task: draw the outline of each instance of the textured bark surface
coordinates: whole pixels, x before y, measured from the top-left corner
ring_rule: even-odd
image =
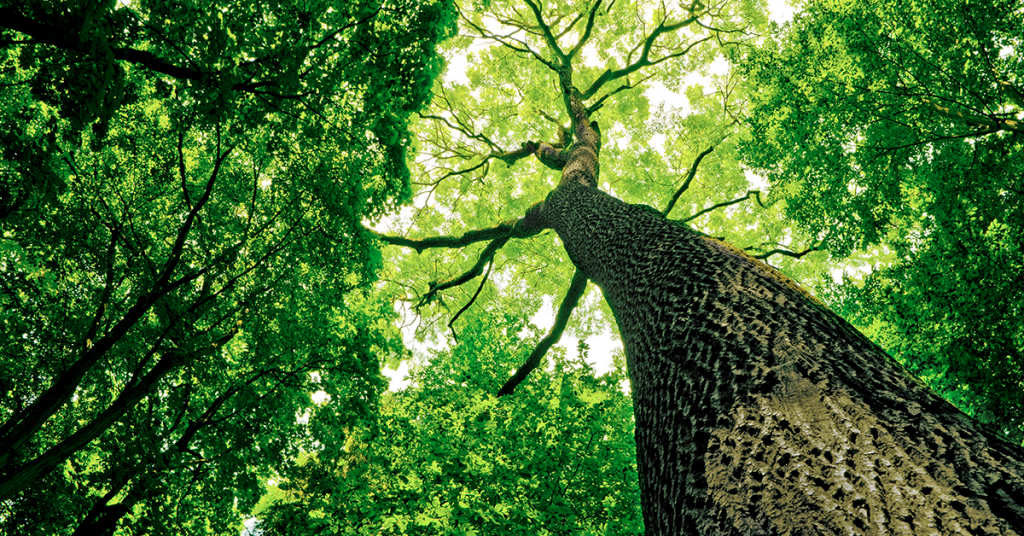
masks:
[[[777,272],[724,244],[699,235],[647,209],[621,202],[576,179],[563,181],[541,206],[537,223],[556,230],[575,265],[600,286],[615,315],[625,346],[634,401],[642,502],[646,529],[650,535],[964,534],[1024,535],[1024,450],[1001,440],[909,377],[887,354],[833,313],[819,305]]]

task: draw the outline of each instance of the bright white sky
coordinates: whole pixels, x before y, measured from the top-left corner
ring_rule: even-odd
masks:
[[[612,368],[612,354],[622,349],[622,343],[608,331],[596,337],[592,337],[587,340],[590,349],[589,356],[596,373],[601,374]],[[663,102],[678,109],[686,104],[685,98],[662,87],[656,87],[648,90],[647,94],[653,104]],[[780,24],[792,19],[794,9],[784,0],[768,0],[770,19]],[[464,73],[468,64],[465,56],[448,58],[448,72],[446,76],[449,80],[469,83]],[[410,384],[406,378],[408,371],[408,362],[403,362],[397,370],[386,369],[382,371],[390,380],[390,390],[399,390]],[[544,307],[530,320],[541,329],[549,329],[555,319],[555,310],[550,300],[545,300]],[[436,346],[422,343],[415,340],[414,333],[416,324],[403,328],[403,338],[408,347],[419,353]],[[558,345],[563,347],[572,355],[576,351],[578,340],[574,337],[564,335]],[[588,288],[588,294],[592,298],[600,295],[590,293]],[[400,311],[404,316],[408,311]],[[700,82],[695,78],[694,83]]]

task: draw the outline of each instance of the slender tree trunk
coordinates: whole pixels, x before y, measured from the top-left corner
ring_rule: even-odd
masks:
[[[697,234],[647,209],[630,205],[576,181],[565,181],[543,203],[542,224],[556,229],[573,263],[600,286],[614,313],[624,341],[634,402],[642,505],[648,535],[965,534],[1024,535],[1024,449],[1003,441],[915,381],[887,354],[776,271],[725,244]]]

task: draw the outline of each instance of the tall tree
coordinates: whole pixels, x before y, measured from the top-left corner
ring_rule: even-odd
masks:
[[[456,131],[447,156],[477,158],[472,167],[443,169],[426,186],[434,196],[451,177],[461,178],[451,197],[471,203],[476,195],[502,200],[489,210],[456,211],[466,221],[489,215],[495,225],[448,236],[414,238],[380,235],[383,241],[419,251],[488,242],[471,268],[449,279],[429,284],[420,305],[436,304],[444,292],[488,272],[505,245],[554,230],[576,272],[551,334],[557,338],[589,279],[597,283],[610,307],[625,345],[635,414],[638,464],[645,529],[650,534],[751,534],[1013,533],[1024,524],[1024,452],[959,411],[915,380],[882,350],[784,276],[733,247],[670,218],[674,195],[664,211],[624,202],[599,190],[645,175],[643,168],[621,169],[616,137],[634,133],[618,122],[601,120],[605,139],[595,120],[636,84],[630,78],[675,58],[714,57],[699,42],[723,44],[743,42],[744,25],[730,6],[695,3],[674,10],[663,5],[645,16],[617,3],[591,2],[581,6],[546,6],[527,0],[524,7],[490,2],[491,22],[463,12],[463,24],[482,37],[501,43],[507,70],[489,73],[489,86],[478,91],[507,94],[510,120],[488,127],[459,112],[458,94],[437,92],[446,112],[429,118]],[[560,174],[560,182],[542,200],[512,219],[490,215],[543,188],[520,179],[514,192],[486,192],[475,189],[469,178],[491,179],[474,173],[499,160],[511,165],[530,155]],[[533,138],[529,129],[517,132],[516,108],[535,101],[519,80],[544,71],[554,83],[543,88],[547,103],[569,120],[568,135],[547,138],[547,143],[509,144],[510,137]],[[511,394],[540,359],[551,339],[545,339],[499,392]],[[609,68],[588,67],[588,43],[603,39],[602,20],[623,25],[608,32],[617,43],[593,48]],[[424,200],[420,214],[430,220],[437,209]],[[706,153],[701,151],[690,169],[697,169]],[[608,167],[619,167],[608,180]]]
[[[137,2],[0,2],[0,119],[3,142],[0,177],[0,526],[8,533],[80,534],[178,532],[196,534],[238,531],[242,513],[256,503],[270,469],[317,441],[322,443],[367,414],[384,384],[377,361],[401,350],[390,308],[368,294],[379,255],[360,229],[362,221],[376,219],[409,195],[407,119],[428,100],[432,78],[443,66],[434,45],[449,34],[454,15],[449,2],[387,1],[332,3],[169,2],[141,0]],[[309,394],[320,389],[331,395],[330,405],[314,406]]]
[[[861,284],[852,280],[832,292],[843,311],[935,389],[980,420],[995,425],[1015,441],[1024,442],[1024,314],[1019,305],[1024,297],[1024,69],[1020,52],[1024,34],[1024,16],[1018,2],[995,0],[980,2],[847,3],[823,1],[809,2],[790,24],[747,58],[752,106],[748,119],[755,134],[743,148],[745,160],[764,173],[794,219],[841,257],[853,247],[886,247],[892,254]]]

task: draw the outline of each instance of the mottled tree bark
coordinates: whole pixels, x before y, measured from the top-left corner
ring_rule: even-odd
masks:
[[[779,273],[730,246],[698,234],[649,210],[623,202],[597,190],[596,162],[586,165],[587,154],[597,158],[597,147],[586,141],[587,118],[576,116],[577,141],[560,185],[525,218],[527,226],[554,228],[575,265],[600,287],[613,311],[624,342],[634,402],[642,505],[648,535],[981,534],[1024,535],[1024,449],[1003,441],[914,380],[890,356]]]

